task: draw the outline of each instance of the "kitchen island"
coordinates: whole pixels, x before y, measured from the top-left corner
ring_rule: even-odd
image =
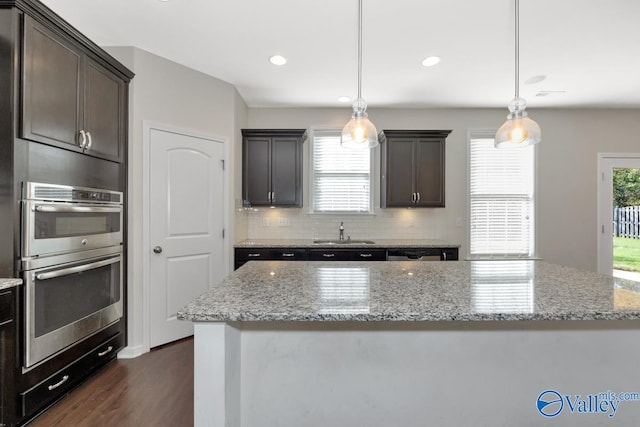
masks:
[[[640,351],[640,284],[537,261],[407,262],[264,262],[249,262],[178,313],[179,318],[195,322],[195,426],[365,426],[560,425],[636,425],[640,415],[640,371],[636,368]]]

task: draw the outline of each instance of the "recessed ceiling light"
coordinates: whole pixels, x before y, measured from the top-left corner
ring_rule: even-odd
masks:
[[[535,84],[543,81],[547,78],[546,77],[545,75],[536,75],[526,80],[525,83],[526,84],[530,85],[531,84]]]
[[[435,65],[439,63],[441,59],[440,58],[440,57],[435,56],[431,56],[426,58],[422,61],[422,65],[426,67],[430,67]]]
[[[274,55],[269,58],[269,61],[271,64],[280,66],[286,64],[287,61],[286,58],[280,55]]]
[[[351,97],[347,96],[342,96],[338,97],[338,102],[343,103],[347,103],[351,101]]]

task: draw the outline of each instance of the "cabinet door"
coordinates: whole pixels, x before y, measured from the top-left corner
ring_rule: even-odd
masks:
[[[416,187],[417,198],[416,205],[426,207],[445,207],[444,174],[444,139],[417,139],[415,147],[415,167]]]
[[[15,398],[18,392],[15,379],[16,365],[15,357],[17,344],[16,339],[15,310],[16,291],[14,287],[9,289],[0,290],[0,371],[2,374],[2,379],[0,382],[0,425],[13,425],[17,415],[15,409]]]
[[[275,206],[302,206],[302,148],[299,138],[291,137],[273,137],[271,145],[271,174],[273,198],[271,203]]]
[[[413,206],[414,181],[413,166],[413,147],[414,141],[410,138],[389,138],[383,148],[386,153],[386,174],[383,178],[386,182],[386,193],[382,196],[383,203],[382,207],[400,207]]]
[[[271,179],[271,171],[270,138],[262,137],[245,137],[243,144],[243,198],[252,205],[259,206],[270,205]]]
[[[22,138],[74,149],[80,152],[78,133],[82,119],[82,112],[80,95],[81,79],[82,55],[79,49],[69,42],[25,15],[24,29],[23,72]]]
[[[87,59],[85,79],[84,118],[84,130],[90,133],[90,144],[85,151],[88,154],[115,161],[123,161],[124,126],[126,119],[124,113],[126,109],[125,100],[125,85],[123,81],[91,60]]]

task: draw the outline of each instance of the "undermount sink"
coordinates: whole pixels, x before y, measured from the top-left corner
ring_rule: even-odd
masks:
[[[354,240],[348,239],[344,240],[332,239],[334,240],[328,239],[330,240],[314,240],[313,244],[373,244],[376,242],[369,240]]]

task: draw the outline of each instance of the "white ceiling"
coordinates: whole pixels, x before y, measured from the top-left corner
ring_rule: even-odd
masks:
[[[338,106],[337,98],[342,95],[355,97],[357,90],[357,0],[131,0],[42,0],[47,5],[98,44],[104,46],[135,46],[233,84],[250,107]],[[363,0],[363,96],[371,107],[506,107],[514,93],[514,0]],[[530,107],[640,107],[640,0],[520,0],[520,57],[521,95],[526,98]],[[275,52],[289,59],[285,66],[275,67],[266,60]],[[441,63],[431,68],[422,67],[421,60],[430,55],[441,56]],[[525,84],[526,79],[545,74],[546,80],[535,84]],[[566,91],[559,94],[536,96],[541,91]]]

